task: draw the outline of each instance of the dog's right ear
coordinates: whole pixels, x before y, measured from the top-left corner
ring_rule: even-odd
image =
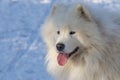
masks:
[[[51,16],[52,15],[56,14],[55,13],[55,11],[58,7],[57,3],[56,5],[55,3],[52,8]]]

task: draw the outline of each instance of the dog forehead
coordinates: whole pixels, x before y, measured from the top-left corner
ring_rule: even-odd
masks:
[[[56,27],[56,31],[62,31],[67,32],[74,31],[78,31],[80,29],[78,27],[74,27],[70,25],[64,25],[60,24],[62,25],[57,25]]]
[[[57,26],[56,30],[59,31],[63,32],[67,32],[71,29],[69,27],[65,26],[64,26],[60,25],[62,26]]]
[[[55,9],[57,10],[55,10],[53,15],[50,17],[54,19],[54,21],[64,23],[68,23],[69,20],[69,22],[73,20],[72,19],[77,17],[75,6],[67,5],[62,5],[64,6],[60,5],[62,6],[57,6],[59,7]]]
[[[80,26],[84,26],[83,22],[84,23],[85,23],[84,19],[80,18],[78,18],[78,15],[74,12],[73,11],[73,10],[68,11],[70,10],[66,11],[64,10],[60,12],[55,13],[57,14],[53,16],[52,17],[53,21],[57,28],[64,28],[73,29],[71,30],[76,29],[77,31],[78,26],[82,25]],[[79,24],[79,25],[78,25],[78,24]]]
[[[74,12],[64,11],[63,9],[63,12],[57,12],[56,15],[55,15],[52,17],[55,22],[59,24],[66,25],[68,25],[66,23],[74,22],[72,20],[76,17],[73,15],[76,15],[72,13]]]

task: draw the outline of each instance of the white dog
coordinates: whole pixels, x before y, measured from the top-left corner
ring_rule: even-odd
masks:
[[[104,19],[100,21],[100,20],[96,17],[100,15],[93,15],[91,10],[90,10],[86,7],[81,5],[81,4],[62,5],[58,4],[53,7],[51,13],[46,22],[42,30],[43,32],[43,36],[48,48],[48,53],[46,59],[48,63],[48,71],[58,80],[120,80],[120,29],[120,25],[116,25],[111,20],[111,22]]]

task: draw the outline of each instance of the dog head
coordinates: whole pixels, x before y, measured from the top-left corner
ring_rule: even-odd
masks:
[[[56,27],[56,31],[55,35],[56,33],[55,39],[56,51],[58,54],[57,58],[58,62],[59,65],[64,66],[70,58],[70,60],[72,60],[77,56],[82,55],[82,53],[86,51],[89,46],[88,47],[88,43],[86,39],[88,39],[85,37],[92,34],[85,34],[89,32],[88,28],[89,29],[92,29],[92,28],[97,29],[93,27],[95,26],[95,23],[93,23],[93,20],[91,16],[87,10],[86,9],[86,8],[79,4],[76,5],[78,6],[75,5],[71,7],[72,6],[65,6],[61,5],[63,6],[57,5],[59,6],[55,5],[53,8],[52,14],[51,16],[53,17],[53,21],[55,22]],[[90,28],[88,27],[92,27]],[[90,30],[92,31],[94,30]]]
[[[93,41],[92,41],[93,39],[96,44],[99,39],[101,39],[98,37],[100,37],[98,29],[96,26],[96,24],[93,19],[89,12],[85,7],[79,4],[75,4],[74,6],[66,5],[55,5],[52,10],[51,15],[50,15],[48,20],[46,24],[47,24],[45,28],[44,26],[44,31],[46,38],[45,36],[45,40],[47,44],[50,49],[54,46],[56,53],[58,54],[57,59],[59,65],[64,66],[67,62],[69,60],[73,60],[76,56],[80,56],[80,58],[83,53],[88,51],[88,49]]]

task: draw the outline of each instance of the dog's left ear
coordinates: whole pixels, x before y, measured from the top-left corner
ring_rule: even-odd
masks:
[[[89,21],[92,21],[92,17],[89,12],[86,8],[86,7],[80,4],[78,4],[77,7],[77,12],[79,16],[84,18],[85,19]]]

